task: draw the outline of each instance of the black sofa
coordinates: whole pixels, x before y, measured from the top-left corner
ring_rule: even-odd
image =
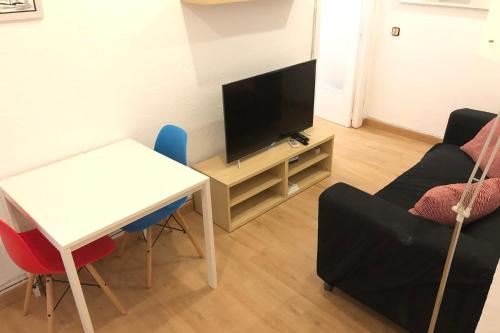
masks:
[[[443,142],[432,147],[419,163],[373,196],[343,183],[335,184],[322,193],[319,200],[319,218],[317,272],[327,288],[337,287],[389,319],[411,332],[427,332],[452,233],[451,228],[414,216],[408,212],[427,190],[439,185],[466,182],[475,164],[459,147],[474,137],[481,128],[496,115],[469,109],[461,109],[453,112],[450,117]],[[463,229],[450,274],[435,332],[475,332],[500,256],[500,209]]]

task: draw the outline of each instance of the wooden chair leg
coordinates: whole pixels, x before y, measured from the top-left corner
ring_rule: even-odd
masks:
[[[164,219],[163,219],[161,223],[162,224],[166,224],[168,221],[168,217]],[[171,233],[172,231],[172,229],[167,227],[168,228],[165,228],[167,233]]]
[[[147,244],[147,287],[150,288],[152,287],[152,254],[153,234],[153,227],[149,227],[147,230],[147,236],[146,234]]]
[[[181,225],[184,230],[185,230],[187,235],[194,247],[198,254],[200,258],[204,258],[204,253],[198,245],[193,236],[187,224],[181,214],[177,211],[176,210],[173,214],[174,216]]]
[[[103,291],[104,293],[118,310],[121,314],[126,314],[127,312],[124,307],[112,291],[108,286],[104,280],[94,267],[90,264],[89,264],[85,266],[85,267],[95,280]]]
[[[53,276],[50,275],[46,276],[46,300],[48,327],[48,331],[49,333],[53,333],[54,332],[53,325],[54,327],[53,318],[54,307],[53,296],[53,284],[52,277]]]
[[[28,273],[28,281],[27,281],[25,297],[24,302],[23,315],[28,315],[29,311],[29,306],[31,298],[31,296],[33,292],[33,282],[34,284],[35,275],[32,273]]]
[[[119,251],[118,252],[118,256],[121,257],[124,255],[126,244],[129,237],[129,233],[128,232],[124,232],[120,245]]]

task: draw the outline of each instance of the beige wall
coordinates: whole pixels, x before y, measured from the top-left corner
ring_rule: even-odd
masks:
[[[253,2],[215,6],[182,5],[179,0],[122,1],[72,0],[43,0],[45,16],[43,20],[0,24],[0,150],[2,158],[0,165],[0,179],[127,137],[152,145],[159,128],[166,123],[178,124],[189,132],[189,161],[194,162],[224,150],[221,84],[310,59],[314,0],[257,0]],[[20,272],[5,268],[6,256],[0,246],[0,285]],[[0,218],[6,218],[4,210],[0,206]]]
[[[378,1],[379,16],[376,26],[378,35],[370,80],[367,112],[367,116],[424,133],[439,136],[443,136],[449,113],[454,109],[468,107],[494,112],[500,109],[499,89],[500,85],[500,64],[479,56],[480,41],[488,11],[466,9],[400,4],[398,0]],[[393,37],[390,32],[393,26],[401,26],[401,37]]]

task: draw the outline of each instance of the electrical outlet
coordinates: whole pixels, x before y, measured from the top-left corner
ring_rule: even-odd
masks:
[[[392,30],[391,34],[393,35],[391,36],[400,36],[400,28],[398,27],[393,27]]]

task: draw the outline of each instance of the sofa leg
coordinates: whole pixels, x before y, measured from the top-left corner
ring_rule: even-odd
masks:
[[[329,284],[325,282],[324,285],[324,290],[328,292],[332,292],[334,288],[334,286]]]

